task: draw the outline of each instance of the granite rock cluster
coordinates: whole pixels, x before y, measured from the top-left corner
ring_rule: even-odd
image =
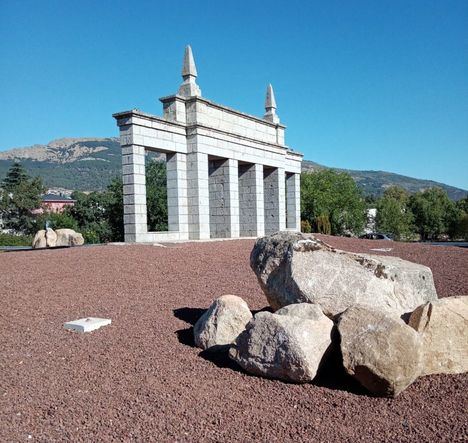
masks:
[[[431,270],[424,266],[393,257],[357,254],[336,250],[310,235],[281,232],[270,236],[258,239],[251,253],[251,264],[273,312],[260,312],[253,316],[244,300],[237,296],[225,295],[216,300],[194,326],[195,344],[202,349],[213,351],[228,349],[229,356],[247,372],[260,376],[298,383],[314,382],[321,369],[338,373],[343,370],[355,379],[373,395],[395,397],[420,376],[443,373],[462,373],[468,371],[468,296],[437,298]],[[340,355],[339,364],[333,359],[331,355]]]
[[[78,233],[71,229],[58,229],[54,231],[50,227],[45,230],[39,230],[36,234],[33,240],[32,245],[32,249],[45,248],[49,248],[69,246],[80,246],[84,244],[84,239],[81,233]]]

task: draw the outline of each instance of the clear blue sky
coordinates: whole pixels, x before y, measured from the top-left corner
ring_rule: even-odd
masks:
[[[288,126],[286,143],[305,154],[305,158],[330,166],[357,169],[385,170],[412,176],[437,180],[468,189],[468,1],[391,0],[345,1],[123,1],[32,1],[2,0],[0,16],[0,150],[49,141],[58,137],[116,136],[118,132],[111,113],[136,108],[155,114],[161,114],[160,97],[176,92],[181,80],[180,75],[184,45],[192,44],[199,74],[198,81],[206,98],[255,115],[262,115],[266,85],[271,82],[275,89],[280,119]]]

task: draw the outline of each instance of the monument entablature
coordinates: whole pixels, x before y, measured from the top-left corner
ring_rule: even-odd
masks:
[[[285,145],[285,126],[280,123],[276,110],[276,103],[272,86],[268,85],[265,106],[266,112],[263,119],[220,105],[201,97],[201,91],[196,82],[197,73],[190,46],[185,51],[182,74],[183,82],[177,94],[161,98],[163,106],[163,118],[135,110],[113,114],[119,127],[122,150],[125,242],[145,242],[217,238],[229,238],[259,236],[285,229],[300,230],[300,178],[302,155]],[[155,151],[167,154],[167,172],[168,232],[147,232],[145,151]]]

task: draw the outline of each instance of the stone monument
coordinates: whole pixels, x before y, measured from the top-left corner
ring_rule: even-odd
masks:
[[[136,110],[121,112],[113,115],[120,130],[120,141],[122,150],[125,242],[152,242],[195,239],[256,237],[282,230],[300,230],[300,178],[302,155],[285,145],[285,129],[276,113],[276,102],[272,86],[268,84],[263,118],[252,116],[212,102],[201,96],[201,91],[196,81],[197,72],[191,48],[186,46],[182,72],[183,81],[177,94],[161,98],[164,116],[159,117]],[[167,180],[168,232],[148,232],[145,173],[145,151],[166,153]]]

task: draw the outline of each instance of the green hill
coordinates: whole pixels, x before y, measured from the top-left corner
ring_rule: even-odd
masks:
[[[51,142],[46,145],[36,145],[28,147],[0,151],[0,181],[4,177],[12,162],[16,159],[20,160],[31,175],[42,177],[46,186],[50,188],[61,188],[88,191],[105,189],[113,177],[120,176],[121,172],[121,152],[118,138],[63,138]],[[467,195],[468,191],[433,181],[417,179],[383,171],[367,171],[343,170],[351,174],[365,195],[380,196],[390,185],[399,185],[411,192],[416,192],[434,186],[438,186],[446,190],[451,199],[457,200]],[[327,167],[304,159],[303,170],[308,171],[326,168]]]

